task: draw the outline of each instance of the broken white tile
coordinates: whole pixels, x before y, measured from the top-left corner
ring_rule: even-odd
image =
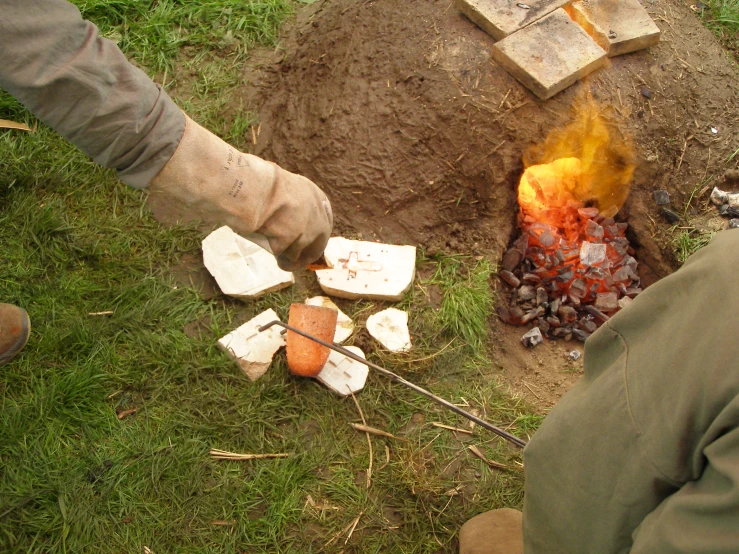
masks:
[[[342,312],[330,298],[323,296],[316,296],[305,301],[305,304],[309,305],[329,308],[337,311],[338,312],[336,329],[333,342],[338,343],[343,343],[346,339],[350,337],[354,330],[354,322],[343,312]]]
[[[396,301],[401,299],[403,295],[412,285],[415,275],[416,248],[412,246],[400,246],[346,239],[341,237],[333,237],[329,241],[324,253],[326,260],[332,268],[316,271],[319,283],[324,292],[330,295],[350,299],[366,298],[371,299]]]
[[[373,337],[389,350],[393,352],[405,352],[411,349],[411,340],[408,328],[408,314],[404,311],[393,308],[392,307],[372,315],[367,319],[366,326],[369,333]]]
[[[252,298],[287,287],[295,282],[293,274],[282,270],[278,267],[275,257],[268,251],[240,236],[227,226],[223,226],[210,234],[204,239],[202,244],[204,265],[213,276],[224,294],[240,298]]]
[[[223,337],[218,342],[218,346],[228,354],[235,361],[250,380],[254,381],[264,375],[268,369],[277,350],[285,344],[285,337],[280,333],[282,327],[274,326],[263,332],[259,332],[258,328],[272,321],[280,319],[273,309],[268,309]]]
[[[345,396],[361,391],[365,385],[369,370],[367,366],[340,353],[332,350],[326,364],[322,370],[316,378],[322,383],[329,388],[340,395]],[[346,349],[363,358],[366,357],[360,348],[353,346],[348,346]]]

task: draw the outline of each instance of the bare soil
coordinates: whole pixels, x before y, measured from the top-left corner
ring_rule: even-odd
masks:
[[[258,111],[261,124],[255,153],[314,180],[328,193],[336,213],[336,233],[371,240],[416,244],[432,253],[439,250],[485,256],[496,263],[515,233],[516,192],[524,151],[570,121],[573,103],[583,87],[590,87],[596,99],[609,107],[613,124],[632,137],[637,149],[638,165],[629,199],[621,214],[630,224],[644,283],[649,284],[677,268],[665,223],[650,193],[659,188],[671,193],[673,208],[682,213],[694,191],[701,196],[691,204],[707,198],[707,181],[725,172],[727,158],[736,148],[738,79],[731,57],[684,3],[673,0],[655,0],[645,5],[662,32],[662,42],[651,49],[612,59],[608,66],[546,102],[538,100],[491,59],[492,39],[457,11],[448,0],[322,0],[302,9],[277,51],[256,53],[245,75],[251,85],[244,90],[244,101]],[[525,352],[518,341],[524,330],[490,321],[496,359],[509,386],[543,409],[550,406],[578,379],[578,367],[564,356],[580,343],[547,344]]]

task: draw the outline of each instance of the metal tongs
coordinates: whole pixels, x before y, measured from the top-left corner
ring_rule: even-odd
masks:
[[[259,333],[265,331],[276,325],[302,336],[371,368],[394,381],[403,385],[475,423],[503,438],[509,442],[521,448],[525,447],[527,442],[488,422],[462,409],[455,405],[408,381],[400,376],[357,355],[345,348],[335,343],[330,343],[309,334],[293,326],[286,324],[279,320],[275,320],[258,328]]]

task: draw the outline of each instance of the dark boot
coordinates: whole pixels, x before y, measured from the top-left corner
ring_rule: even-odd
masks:
[[[459,533],[460,554],[523,554],[522,523],[522,512],[508,508],[504,508],[486,512],[472,518],[463,525]]]
[[[4,365],[17,355],[27,343],[30,333],[30,320],[26,311],[13,305],[5,304],[0,304],[0,366]]]

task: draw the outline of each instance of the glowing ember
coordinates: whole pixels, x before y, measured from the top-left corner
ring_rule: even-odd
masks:
[[[514,289],[508,306],[499,307],[500,317],[510,323],[521,325],[533,322],[546,336],[585,339],[603,322],[625,305],[624,298],[632,298],[640,292],[636,261],[626,236],[627,224],[613,219],[627,197],[634,168],[630,143],[618,134],[610,132],[601,110],[589,96],[579,103],[576,120],[563,130],[552,133],[543,144],[531,150],[524,159],[528,166],[521,178],[518,191],[520,236],[503,258],[500,278]]]

